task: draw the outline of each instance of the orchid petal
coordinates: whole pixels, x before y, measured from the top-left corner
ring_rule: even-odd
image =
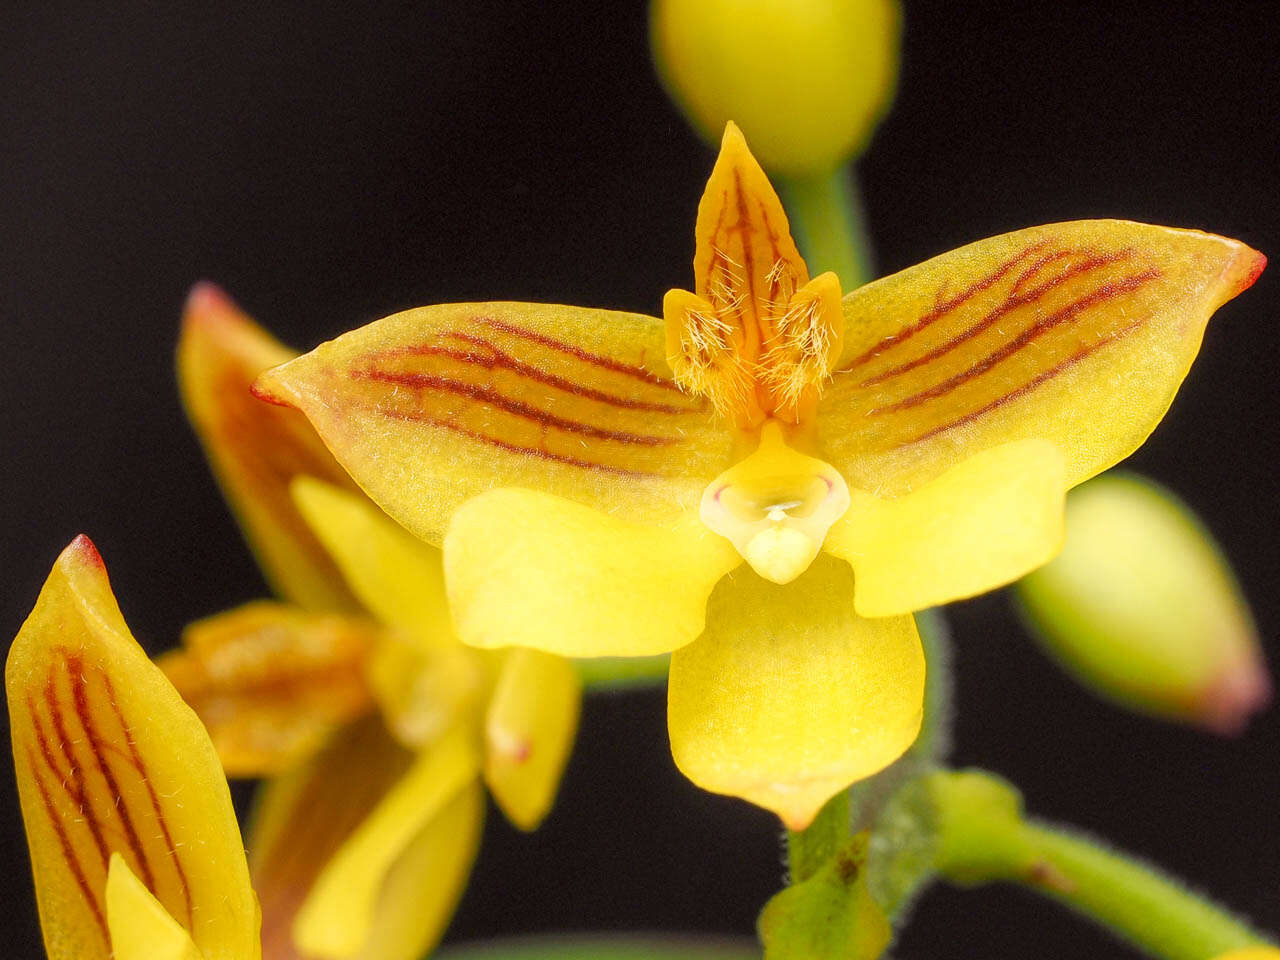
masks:
[[[742,561],[728,541],[711,533],[692,514],[678,528],[662,529],[635,524],[553,495],[530,490],[500,489],[473,498],[456,513],[446,540],[444,554],[450,606],[462,641],[481,648],[526,646],[565,656],[639,656],[670,651],[694,640],[703,629],[706,600],[718,579]]]
[[[966,460],[908,495],[883,501],[856,490],[851,508],[828,534],[824,549],[849,561],[854,569],[855,606],[863,617],[895,616],[986,592],[1010,582],[1049,561],[1063,545],[1065,468],[1059,448],[1045,440],[1024,440],[988,449]]]
[[[396,627],[412,636],[422,649],[457,643],[449,621],[440,550],[414,537],[364,497],[309,477],[298,477],[292,487],[293,500],[311,528],[335,560],[357,597],[380,622]]]
[[[366,666],[366,675],[387,726],[403,745],[416,749],[436,740],[463,716],[476,716],[482,702],[493,686],[495,666],[488,657],[459,643],[424,649],[401,631],[389,630],[384,635]]]
[[[373,649],[378,630],[371,622],[336,613],[312,614],[286,604],[260,600],[190,624],[183,634],[183,648],[163,655],[156,661],[205,725],[229,777],[260,776],[279,772],[314,752],[335,728],[371,706],[370,692],[363,676],[363,664]]]
[[[548,813],[570,752],[577,727],[582,686],[575,665],[567,659],[523,647],[506,652],[485,720],[486,751],[483,777],[498,804],[511,822],[523,830],[534,830]]]
[[[323,752],[301,768],[267,784],[259,798],[249,837],[253,875],[262,895],[264,954],[268,960],[310,960],[330,953],[306,951],[294,938],[294,920],[328,863],[343,852],[374,817],[381,817],[386,798],[411,768],[415,756],[392,740],[376,717],[352,725],[333,739]],[[363,930],[344,940],[342,956],[348,960],[414,960],[426,954],[442,935],[463,890],[478,845],[483,817],[483,794],[475,778],[431,814],[399,853],[388,858],[382,872],[371,881],[375,901]],[[420,802],[433,804],[429,789]]]
[[[206,960],[244,960],[259,957],[258,911],[226,782],[216,753],[199,720],[130,635],[113,596],[101,558],[88,539],[80,536],[61,554],[9,653],[6,680],[15,766],[49,960],[89,960],[108,957],[108,872],[112,854],[118,854],[169,914],[188,931]]]
[[[355,609],[355,602],[338,570],[296,511],[288,495],[288,482],[298,474],[312,475],[351,490],[357,489],[304,418],[295,411],[271,407],[251,396],[250,387],[259,374],[296,356],[243,313],[226,295],[209,283],[194,287],[187,302],[177,356],[178,377],[185,408],[226,497],[268,580],[280,595],[309,609]]]
[[[110,860],[105,898],[110,939],[113,960],[203,960],[202,955],[184,928],[176,922],[143,883],[136,876],[118,853],[113,853]]]
[[[1063,450],[1067,485],[1077,484],[1124,458],[1139,446],[1163,416],[1197,352],[1210,314],[1254,282],[1266,259],[1243,244],[1206,233],[1109,220],[1055,224],[1010,233],[966,246],[852,292],[845,299],[845,347],[819,407],[818,422],[823,455],[841,470],[849,484],[885,497],[900,496],[981,450],[1027,437],[1050,440]]]
[[[674,760],[683,773],[703,789],[741,797],[776,812],[791,830],[806,827],[829,797],[858,780],[874,774],[899,757],[913,743],[921,724],[925,665],[919,637],[910,616],[864,620],[853,608],[853,574],[846,562],[820,555],[805,574],[786,586],[774,585],[745,570],[728,576],[710,597],[706,631],[696,642],[673,653],[669,686],[668,721]]]
[[[480,759],[470,730],[460,725],[422,753],[324,867],[293,922],[294,939],[301,952],[323,958],[346,958],[363,949],[377,925],[384,885],[401,856],[410,850],[418,835],[479,775]]]
[[[298,911],[324,867],[409,768],[415,755],[392,739],[378,716],[370,715],[340,730],[318,754],[294,769],[263,784],[256,801],[247,836],[251,872],[263,905],[262,944],[266,960],[298,960],[301,956],[293,941],[292,928]]]
[[[495,487],[518,486],[545,491],[636,520],[664,523],[697,506],[703,487],[728,464],[730,438],[712,422],[705,404],[682,395],[665,363],[662,321],[641,315],[554,305],[485,303],[430,306],[397,314],[353,331],[263,375],[255,387],[260,397],[302,409],[340,461],[383,509],[421,538],[439,546],[452,513],[466,499]]]
[[[428,954],[444,934],[464,890],[479,846],[484,816],[484,792],[477,780],[462,788],[422,829],[395,861],[384,878],[376,916],[364,946],[351,960],[418,960]]]

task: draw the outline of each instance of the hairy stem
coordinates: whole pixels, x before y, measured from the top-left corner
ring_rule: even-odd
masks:
[[[1206,960],[1231,949],[1266,944],[1266,940],[1241,920],[1152,867],[1132,860],[1081,834],[1044,822],[1030,821],[1023,827],[1036,858],[1031,870],[1013,879],[1065,904],[1152,955],[1177,960]]]
[[[1020,794],[1002,779],[982,771],[938,772],[928,779],[936,818],[936,866],[939,873],[961,886],[1003,881],[1015,883],[1055,899],[1153,956],[1170,960],[1208,960],[1237,947],[1270,945],[1268,940],[1245,922],[1154,867],[1112,849],[1097,840],[1068,828],[1023,818]]]

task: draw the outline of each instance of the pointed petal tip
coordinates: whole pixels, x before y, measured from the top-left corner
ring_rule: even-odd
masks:
[[[1266,255],[1254,249],[1246,247],[1242,253],[1245,266],[1241,280],[1235,293],[1239,293],[1250,288],[1265,270],[1269,260]]]
[[[779,816],[787,830],[794,832],[800,832],[806,830],[813,822],[822,805],[810,808],[809,806],[780,809],[774,811]]]
[[[202,320],[230,309],[235,309],[235,303],[218,285],[206,280],[201,280],[194,284],[188,294],[184,304],[184,319],[188,321]]]
[[[84,564],[104,569],[104,562],[96,546],[86,534],[81,533],[76,536],[64,550],[60,559],[74,560]]]
[[[70,542],[64,552],[72,556],[81,558],[85,562],[97,567],[102,567],[102,554],[98,552],[92,540],[88,539],[88,534],[77,534],[75,539]]]
[[[249,391],[256,399],[275,405],[286,407],[296,407],[296,403],[291,398],[278,373],[278,368],[272,368],[259,376],[250,386]]]
[[[1232,668],[1225,670],[1210,684],[1202,700],[1199,715],[1200,726],[1212,733],[1225,737],[1237,737],[1244,733],[1253,717],[1267,709],[1273,698],[1273,684],[1266,667],[1260,657],[1253,656]]]

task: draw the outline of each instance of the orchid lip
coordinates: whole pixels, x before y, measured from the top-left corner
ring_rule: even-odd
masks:
[[[851,500],[844,479],[829,464],[795,451],[784,442],[782,425],[772,420],[762,429],[759,449],[719,476],[705,491],[701,511],[702,521],[712,530],[730,540],[741,555],[761,577],[779,583],[789,583],[805,571],[821,549],[829,528],[845,513]]]

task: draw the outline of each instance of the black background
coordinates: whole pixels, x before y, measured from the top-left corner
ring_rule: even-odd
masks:
[[[460,299],[535,299],[656,312],[666,288],[690,283],[693,213],[712,155],[687,130],[651,77],[643,5],[591,2],[316,2],[292,8],[183,3],[6,4],[0,51],[0,338],[3,456],[0,635],[15,633],[59,548],[83,530],[101,547],[127,620],[151,651],[172,645],[183,623],[264,592],[179,410],[171,365],[181,300],[193,280],[214,279],[285,340],[302,348],[409,305]],[[1280,254],[1278,35],[1273,4],[1205,2],[1100,7],[1023,0],[1001,4],[908,3],[901,93],[861,167],[879,268],[888,273],[969,240],[1044,221],[1107,215],[1214,230]],[[959,686],[955,760],[995,768],[1020,783],[1034,812],[1072,821],[1171,868],[1266,925],[1280,926],[1280,709],[1232,742],[1134,717],[1091,699],[1043,660],[998,594],[955,608]],[[449,939],[546,930],[651,929],[750,934],[755,914],[783,877],[774,820],[740,803],[699,793],[676,774],[668,755],[661,692],[593,697],[557,809],[541,832],[523,837],[492,815],[478,865]],[[1276,271],[1211,323],[1204,350],[1166,421],[1130,464],[1176,488],[1205,518],[1237,565],[1273,660],[1280,660],[1276,488]],[[1060,909],[1006,888],[964,892],[940,887],[924,898],[898,952],[904,958],[1129,956]],[[12,957],[41,957],[17,802],[7,773],[0,791],[0,937]]]

